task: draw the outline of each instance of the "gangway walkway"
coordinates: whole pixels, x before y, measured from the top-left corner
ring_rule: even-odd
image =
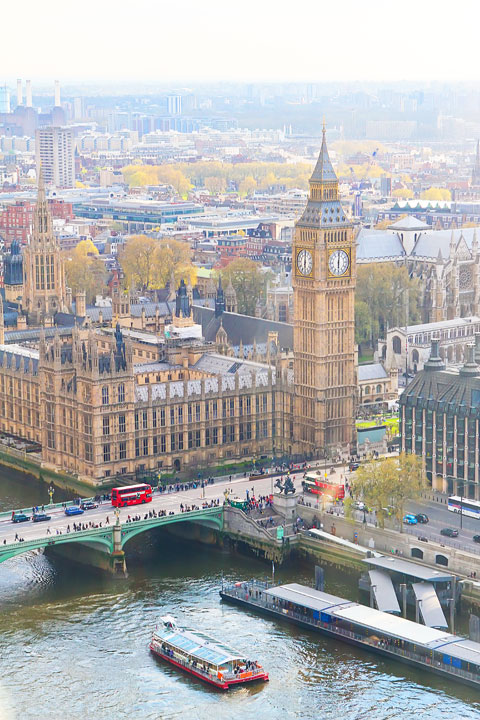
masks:
[[[445,618],[440,602],[433,584],[428,582],[411,583],[414,591],[416,599],[419,605],[421,615],[426,626],[439,629],[448,628],[448,624]]]
[[[390,613],[400,613],[400,608],[393,583],[390,575],[386,572],[379,570],[371,569],[369,573],[370,582],[372,590],[378,610]]]

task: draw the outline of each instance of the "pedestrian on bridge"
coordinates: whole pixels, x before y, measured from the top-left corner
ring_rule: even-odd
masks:
[[[50,535],[51,533],[49,526],[46,531],[46,534]]]

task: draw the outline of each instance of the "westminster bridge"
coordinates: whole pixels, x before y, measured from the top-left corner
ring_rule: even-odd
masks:
[[[133,538],[143,533],[159,527],[170,527],[188,522],[210,531],[229,531],[230,527],[225,527],[225,516],[234,522],[233,530],[238,535],[241,531],[265,549],[269,544],[276,545],[271,534],[249,520],[250,525],[246,526],[246,518],[241,529],[235,526],[236,519],[233,512],[225,512],[224,503],[226,495],[245,498],[247,489],[252,496],[271,495],[276,477],[271,476],[262,478],[235,478],[184,490],[159,493],[155,491],[151,502],[122,508],[115,508],[106,500],[99,502],[97,507],[77,515],[66,516],[64,507],[75,506],[75,502],[45,505],[43,510],[51,519],[47,521],[13,523],[11,514],[22,512],[31,517],[33,508],[16,509],[0,513],[0,563],[16,556],[30,551],[50,548],[74,560],[109,570],[116,574],[126,574],[125,546]],[[300,487],[303,474],[299,472],[294,478],[296,486]]]

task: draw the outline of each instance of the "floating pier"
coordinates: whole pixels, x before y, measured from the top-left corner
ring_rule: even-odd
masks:
[[[480,643],[434,628],[419,624],[410,620],[295,583],[273,587],[258,581],[236,583],[221,590],[220,594],[223,600],[247,607],[322,633],[328,636],[399,661],[475,687],[480,687]]]

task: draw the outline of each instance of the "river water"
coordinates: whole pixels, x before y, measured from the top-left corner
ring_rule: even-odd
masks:
[[[0,564],[0,720],[64,720],[71,718],[86,720],[159,720],[178,718],[184,720],[256,720],[297,719],[337,720],[438,719],[480,719],[480,694],[470,689],[380,658],[313,633],[224,604],[218,596],[222,575],[228,580],[265,576],[271,568],[256,560],[179,540],[159,530],[139,537],[128,555],[129,579],[120,581],[63,560],[47,558],[42,554],[27,554]],[[261,662],[270,672],[270,683],[221,693],[185,676],[154,658],[147,649],[151,630],[160,614],[172,613],[181,624],[201,629]],[[46,487],[10,472],[0,471],[0,509],[48,502]],[[357,600],[356,579],[332,569],[326,573],[326,591]],[[313,582],[313,566],[277,568],[276,581]],[[58,489],[55,500],[66,499]]]

